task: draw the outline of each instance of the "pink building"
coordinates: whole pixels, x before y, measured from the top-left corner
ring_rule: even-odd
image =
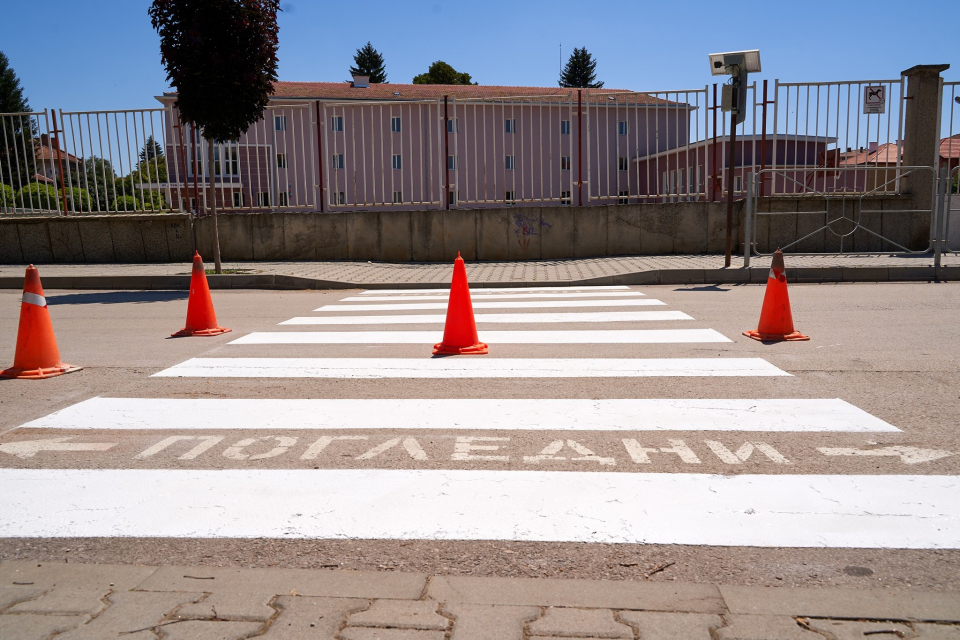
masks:
[[[188,126],[180,131],[172,93],[158,98],[169,112],[166,155],[174,203],[196,211],[196,197],[202,205],[212,172],[219,207],[257,210],[281,208],[323,211],[476,207],[522,204],[610,204],[644,196],[645,185],[631,160],[687,146],[691,135],[691,115],[698,107],[687,102],[683,91],[668,99],[622,90],[592,91],[560,88],[438,85],[366,84],[360,79],[352,83],[278,82],[265,116],[236,142],[216,145],[213,171],[207,165],[206,143]]]

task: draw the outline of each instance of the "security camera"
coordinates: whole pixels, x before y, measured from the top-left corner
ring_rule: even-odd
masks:
[[[761,71],[760,57],[759,50],[748,50],[744,51],[709,54],[712,75],[732,75],[734,66],[739,67],[739,72],[744,72],[753,73]]]

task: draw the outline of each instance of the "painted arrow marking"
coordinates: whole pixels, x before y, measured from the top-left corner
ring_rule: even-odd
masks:
[[[107,451],[119,443],[81,443],[67,442],[71,437],[60,437],[41,440],[23,441],[0,444],[0,451],[22,458],[30,458],[42,451]]]
[[[904,464],[915,464],[932,461],[953,455],[953,453],[947,451],[904,446],[891,446],[882,448],[866,450],[853,448],[835,448],[819,447],[818,451],[827,456],[864,456],[899,457]]]

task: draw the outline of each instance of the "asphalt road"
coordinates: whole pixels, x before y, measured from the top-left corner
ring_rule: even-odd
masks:
[[[389,501],[377,503],[382,517],[327,535],[309,536],[329,524],[263,537],[254,534],[272,518],[269,504],[259,506],[261,522],[194,536],[179,522],[150,534],[136,527],[88,536],[68,516],[58,526],[31,524],[30,492],[18,505],[28,530],[45,534],[0,538],[0,557],[16,559],[374,569],[481,575],[640,578],[751,584],[960,587],[956,517],[937,520],[954,531],[871,541],[869,517],[853,535],[825,528],[819,539],[820,507],[813,505],[788,527],[775,517],[745,534],[731,533],[730,544],[709,544],[712,534],[688,535],[698,524],[652,525],[651,543],[611,542],[626,525],[614,516],[599,518],[592,530],[538,541],[535,527],[483,537],[500,519],[521,518],[530,501],[520,480],[534,478],[541,490],[569,491],[571,502],[611,501],[618,482],[648,481],[649,518],[683,522],[675,491],[690,498],[689,512],[698,513],[696,486],[687,493],[662,482],[700,482],[705,475],[782,488],[786,506],[807,500],[790,493],[843,486],[843,476],[855,476],[847,493],[864,513],[883,509],[885,496],[907,503],[912,491],[937,517],[957,507],[938,503],[935,482],[951,497],[960,479],[959,284],[791,285],[795,325],[812,340],[768,345],[744,338],[741,331],[755,328],[764,289],[757,286],[632,287],[663,306],[477,309],[480,314],[682,311],[690,320],[479,324],[481,339],[491,331],[579,331],[591,336],[610,330],[715,330],[731,342],[611,343],[492,343],[488,360],[575,359],[574,367],[588,359],[761,359],[787,375],[603,377],[391,378],[357,379],[318,377],[165,377],[192,358],[364,359],[375,367],[385,359],[429,360],[431,344],[230,344],[253,332],[432,332],[441,339],[441,324],[278,325],[292,318],[442,314],[443,310],[319,311],[348,297],[387,297],[390,293],[216,291],[217,318],[234,332],[211,338],[169,339],[184,323],[184,292],[46,292],[63,360],[86,368],[80,372],[44,381],[0,381],[0,470],[138,470],[141,484],[121,488],[164,517],[166,505],[194,499],[165,495],[168,477],[202,492],[206,477],[193,472],[237,469],[291,490],[306,476],[268,474],[285,470],[331,473],[363,502],[366,481],[399,483],[418,471],[480,473],[469,482],[505,482],[511,494],[483,504],[484,494],[451,494],[450,515],[468,522],[472,504],[482,519],[473,534],[456,539],[457,528],[419,537],[417,518],[393,532]],[[707,408],[704,421],[693,425],[689,413],[670,421],[671,403],[630,406],[635,421],[613,429],[608,408],[588,401],[659,400],[733,401],[792,400],[824,402],[815,421],[803,407],[744,421],[762,402]],[[12,362],[20,293],[1,292],[0,339],[5,366]],[[66,500],[83,507],[96,483],[56,476]],[[538,504],[529,517],[534,521],[565,513],[566,506]],[[720,488],[718,511],[754,490]],[[929,512],[912,511],[903,530],[925,531]],[[254,400],[249,406],[177,404],[189,400]],[[442,399],[523,401],[506,405],[430,403]],[[63,450],[35,450],[15,443],[48,442],[60,437]],[[135,400],[131,406],[78,403],[96,398]],[[127,483],[133,476],[103,476],[105,488]],[[585,288],[586,299],[624,300]],[[376,409],[369,399],[410,401]],[[799,543],[787,528],[813,532]],[[382,531],[367,538],[351,536],[349,531]],[[838,511],[853,508],[838,496]],[[559,400],[586,400],[557,408]]]

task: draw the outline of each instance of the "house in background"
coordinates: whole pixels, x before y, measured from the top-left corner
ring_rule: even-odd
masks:
[[[55,137],[51,139],[49,135],[45,133],[40,135],[39,139],[34,139],[34,152],[36,163],[36,170],[35,181],[55,185],[60,179],[61,166],[66,172],[79,172],[82,164],[82,159],[66,151],[59,147],[59,142]]]

